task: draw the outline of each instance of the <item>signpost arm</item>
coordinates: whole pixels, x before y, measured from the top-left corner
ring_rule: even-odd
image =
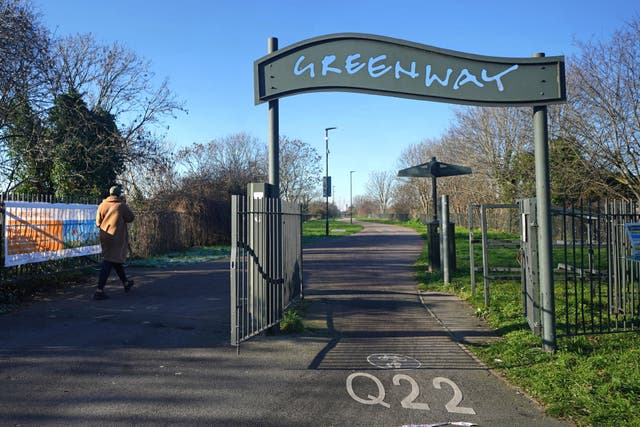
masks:
[[[543,334],[543,346],[546,351],[554,351],[556,347],[555,301],[554,288],[553,267],[550,201],[549,159],[547,114],[547,105],[533,107],[535,158],[536,190],[537,207],[539,262],[539,270],[542,316]],[[544,53],[538,53],[533,57],[543,57]]]
[[[279,185],[280,183],[279,176],[279,99],[269,100],[269,144],[268,155],[269,167],[268,171],[269,175],[269,183],[273,186],[272,190],[273,192],[272,197],[279,197]],[[278,39],[273,37],[268,39],[268,53],[272,53],[278,50]]]

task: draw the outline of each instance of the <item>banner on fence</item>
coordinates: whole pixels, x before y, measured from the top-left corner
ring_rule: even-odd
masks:
[[[100,253],[99,230],[95,224],[97,205],[52,203],[13,201],[4,201],[5,220],[3,228],[4,250],[4,266],[11,266]]]
[[[624,223],[625,229],[631,244],[631,258],[635,260],[640,260],[640,223]]]

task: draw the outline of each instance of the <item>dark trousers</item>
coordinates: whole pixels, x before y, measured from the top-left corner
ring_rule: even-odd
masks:
[[[102,290],[105,286],[110,273],[112,268],[114,269],[124,285],[127,281],[127,277],[122,263],[117,263],[103,260],[99,278],[98,289]]]

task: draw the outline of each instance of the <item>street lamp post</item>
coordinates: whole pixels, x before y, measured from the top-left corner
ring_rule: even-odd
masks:
[[[349,206],[350,212],[350,222],[352,225],[353,221],[353,211],[352,192],[352,174],[357,171],[351,170],[350,173],[350,208]]]
[[[326,224],[325,235],[328,236],[329,234],[329,195],[331,191],[331,185],[329,181],[328,168],[329,162],[328,164],[329,148],[329,139],[328,132],[331,130],[338,129],[335,127],[329,127],[325,129],[325,134],[326,156],[326,163],[325,186],[326,208],[326,217],[325,226]]]

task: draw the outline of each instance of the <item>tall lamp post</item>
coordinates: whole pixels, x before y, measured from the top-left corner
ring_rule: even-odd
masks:
[[[357,171],[351,170],[350,173],[350,208],[349,206],[350,212],[350,222],[352,225],[353,221],[353,211],[352,192],[352,174]]]
[[[326,219],[325,223],[326,227],[325,234],[327,237],[329,234],[329,198],[331,191],[331,186],[330,179],[328,173],[328,168],[329,162],[328,164],[329,146],[329,138],[328,134],[330,130],[338,129],[335,127],[329,127],[325,129],[325,134],[326,156],[326,163],[325,186],[324,184],[326,203]]]

